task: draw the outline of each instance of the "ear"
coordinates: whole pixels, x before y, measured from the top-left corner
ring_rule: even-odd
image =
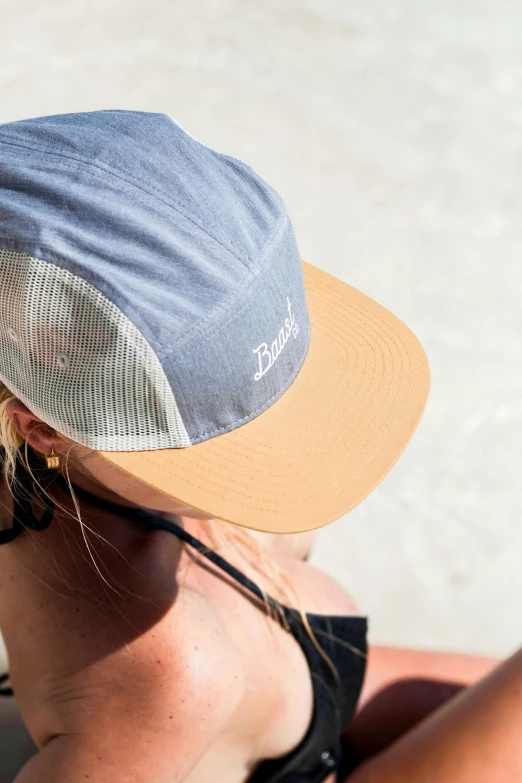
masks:
[[[56,452],[62,452],[65,445],[63,439],[55,430],[40,419],[28,409],[24,403],[16,399],[12,399],[7,404],[5,409],[6,413],[19,435],[25,439],[34,449],[45,454],[49,453],[53,447]]]

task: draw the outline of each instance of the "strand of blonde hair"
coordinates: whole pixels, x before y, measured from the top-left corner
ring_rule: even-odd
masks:
[[[233,547],[256,571],[269,579],[274,588],[272,596],[273,606],[268,599],[268,594],[260,587],[267,613],[273,619],[290,631],[281,602],[287,603],[291,594],[293,604],[297,605],[299,614],[309,636],[317,650],[330,667],[335,678],[339,683],[339,674],[334,664],[318,642],[313,630],[310,625],[300,597],[291,581],[278,564],[266,552],[262,545],[251,536],[247,530],[229,524],[226,529],[222,526],[210,524],[205,520],[205,528],[214,545],[215,550],[227,551]],[[19,435],[6,412],[6,405],[16,397],[0,380],[0,453],[2,462],[0,469],[11,491],[16,481],[16,461],[22,446],[25,460],[25,466],[44,494],[56,503],[55,499],[37,481],[30,468],[27,451],[28,445],[27,441]],[[87,550],[101,579],[113,589],[96,564],[84,531],[88,530],[106,543],[110,545],[102,536],[87,526],[81,518],[79,504],[70,481],[68,471],[69,451],[66,455],[65,462],[66,479],[71,493]],[[58,508],[66,514],[72,516],[68,510],[59,503]],[[263,570],[259,569],[262,563]]]

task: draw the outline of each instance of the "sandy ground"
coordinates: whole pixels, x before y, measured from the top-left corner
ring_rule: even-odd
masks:
[[[520,525],[522,416],[521,270],[522,52],[520,45],[522,7],[511,0],[433,3],[428,0],[298,0],[251,2],[232,0],[159,1],[102,0],[38,3],[34,0],[6,0],[1,11],[0,122],[57,113],[120,108],[166,112],[204,142],[247,161],[281,192],[294,223],[302,256],[386,305],[416,332],[429,355],[433,386],[426,414],[405,454],[377,489],[351,513],[321,531],[311,562],[328,570],[354,594],[362,612],[371,616],[371,641],[506,655],[521,643],[519,597],[522,593],[522,529]],[[11,781],[20,763],[15,739],[26,742],[22,732],[3,723],[0,783]]]

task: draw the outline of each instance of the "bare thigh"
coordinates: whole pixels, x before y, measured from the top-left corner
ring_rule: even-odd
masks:
[[[347,730],[346,734],[362,760],[384,749],[424,718],[465,688],[472,686],[492,671],[501,662],[497,658],[482,656],[380,646],[370,646],[367,673],[356,715]]]
[[[403,783],[411,780],[417,783],[475,783],[482,780],[491,783],[511,783],[522,780],[522,746],[519,727],[522,723],[522,651],[521,649],[472,686],[466,687],[384,750],[364,762],[349,779],[355,783]]]

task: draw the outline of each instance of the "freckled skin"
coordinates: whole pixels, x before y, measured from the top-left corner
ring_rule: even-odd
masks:
[[[9,587],[0,587],[0,624],[5,635],[12,666],[12,681],[20,684],[17,692],[36,737],[49,737],[41,706],[33,724],[31,712],[37,687],[55,667],[59,679],[49,683],[58,692],[62,686],[67,702],[77,686],[69,672],[95,669],[99,661],[107,661],[128,641],[159,652],[157,645],[173,649],[176,628],[181,622],[175,612],[177,599],[204,600],[205,614],[200,620],[220,644],[220,633],[238,651],[248,672],[251,701],[246,700],[238,725],[243,733],[249,728],[252,745],[261,758],[268,754],[283,755],[298,743],[308,726],[312,708],[309,672],[294,639],[277,627],[274,636],[268,635],[263,616],[214,572],[197,569],[183,571],[184,581],[176,577],[182,547],[162,530],[145,537],[116,517],[104,517],[87,513],[84,521],[110,541],[118,552],[95,547],[99,543],[91,539],[99,561],[106,561],[106,573],[117,578],[131,593],[117,596],[106,588],[81,548],[85,544],[71,520],[61,521],[34,538],[24,536],[0,553],[0,573]],[[97,454],[56,434],[18,401],[11,401],[5,409],[19,433],[43,458],[52,448],[62,457],[71,450],[69,477],[73,483],[107,500],[176,517],[187,530],[212,547],[200,522],[227,525],[156,491],[100,459]],[[356,608],[347,593],[325,574],[300,560],[308,555],[316,533],[278,536],[250,530],[290,577],[307,611],[334,614],[356,614]],[[458,669],[458,656],[441,661],[435,654],[414,655],[409,661],[403,651],[373,647],[362,704],[399,675],[435,673],[441,678]],[[163,691],[157,709],[172,697],[171,659],[156,658],[156,670],[165,678],[156,686]],[[286,703],[294,705],[283,724],[272,719],[283,712],[279,695],[283,683]],[[491,670],[495,662],[483,660],[474,670],[474,679]],[[5,484],[0,487],[0,503],[10,509],[10,496]],[[250,571],[249,575],[270,593],[270,583]],[[64,506],[74,515],[74,507],[68,497],[57,493]],[[361,733],[371,746],[371,732],[360,722]],[[183,631],[189,633],[197,616],[193,612]],[[0,505],[0,524],[10,526],[2,514]],[[46,552],[53,567],[45,570]],[[172,704],[184,704],[186,699],[173,698]],[[200,654],[200,645],[191,645],[192,652]],[[163,716],[174,721],[175,710]],[[247,573],[249,563],[237,563]],[[215,759],[219,762],[221,750],[217,746]],[[335,783],[335,773],[324,782]],[[50,701],[47,714],[53,716]]]

